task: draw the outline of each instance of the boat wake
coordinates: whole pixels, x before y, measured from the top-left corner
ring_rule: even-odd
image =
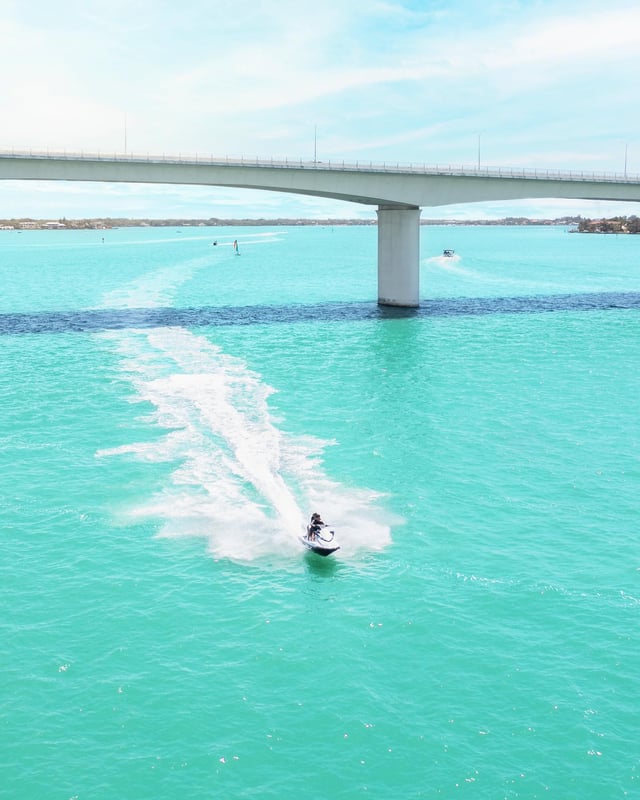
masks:
[[[446,256],[442,255],[431,257],[424,259],[422,263],[425,265],[432,265],[449,272],[466,276],[475,276],[475,273],[460,266],[462,259],[458,254],[454,254],[451,256]]]
[[[96,335],[118,354],[120,367],[133,386],[133,401],[150,403],[154,410],[146,420],[166,431],[158,441],[133,443],[98,451],[98,457],[129,456],[153,462],[177,463],[163,489],[153,496],[143,498],[127,515],[158,520],[160,536],[203,536],[213,557],[245,561],[273,557],[299,557],[300,551],[299,535],[304,530],[310,510],[321,510],[339,532],[342,558],[385,547],[390,541],[390,520],[380,506],[380,498],[373,492],[342,486],[327,476],[322,467],[322,453],[330,443],[307,437],[292,437],[275,424],[267,401],[273,390],[240,359],[227,354],[205,337],[177,327],[102,332]],[[149,276],[147,301],[166,300],[166,290],[175,284],[173,274]],[[119,300],[140,302],[145,287],[140,281],[130,287],[135,298]]]

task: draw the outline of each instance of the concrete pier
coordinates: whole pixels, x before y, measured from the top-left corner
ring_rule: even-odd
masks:
[[[417,307],[419,303],[419,258],[420,208],[414,207],[403,208],[379,206],[377,211],[378,221],[378,304],[383,305],[410,307]]]

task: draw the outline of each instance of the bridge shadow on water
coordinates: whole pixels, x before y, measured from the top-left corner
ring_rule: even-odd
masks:
[[[611,310],[629,309],[640,310],[640,292],[605,292],[489,298],[444,298],[424,300],[418,308],[403,308],[379,306],[374,302],[332,302],[312,304],[236,306],[207,306],[187,308],[159,307],[155,308],[99,309],[5,313],[0,315],[0,335],[69,333],[76,332],[83,333],[134,328],[181,327],[188,328],[330,322],[387,321],[407,319],[426,319],[443,317]]]

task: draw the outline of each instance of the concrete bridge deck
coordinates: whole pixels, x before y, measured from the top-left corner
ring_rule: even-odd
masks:
[[[382,305],[417,306],[419,302],[419,240],[420,208],[497,200],[553,198],[640,202],[640,176],[636,175],[496,167],[434,166],[414,164],[276,159],[257,159],[203,156],[78,153],[62,151],[0,150],[0,180],[55,180],[224,186],[265,190],[324,197],[378,207],[378,300]]]

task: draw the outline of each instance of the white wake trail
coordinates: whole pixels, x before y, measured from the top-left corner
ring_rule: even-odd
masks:
[[[132,383],[134,402],[147,401],[154,409],[149,421],[167,431],[163,437],[150,443],[133,443],[100,451],[97,456],[129,455],[152,462],[178,462],[166,486],[156,496],[144,498],[127,513],[159,520],[161,536],[204,536],[213,555],[243,561],[269,556],[298,556],[301,548],[297,538],[312,510],[320,510],[339,531],[342,553],[347,556],[362,550],[381,549],[390,541],[389,521],[379,507],[376,493],[341,486],[324,474],[320,457],[328,443],[309,437],[292,437],[275,424],[267,401],[273,390],[240,359],[226,354],[204,336],[176,327],[151,329],[115,331],[99,334],[118,354],[122,371]],[[108,298],[110,302],[162,304],[180,280],[174,271],[164,270],[146,276]]]

